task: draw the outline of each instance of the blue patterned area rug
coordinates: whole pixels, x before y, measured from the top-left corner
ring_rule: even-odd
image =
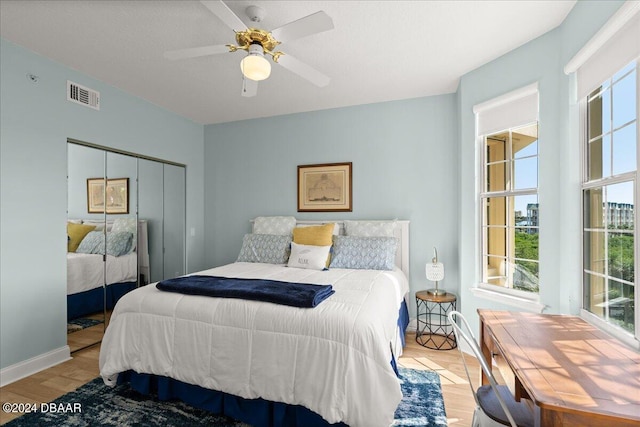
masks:
[[[416,370],[399,367],[399,371],[401,379],[401,387],[403,395],[403,399],[396,410],[393,426],[418,426],[422,427],[443,426],[448,426],[439,376],[435,371],[428,371]]]
[[[67,334],[72,333],[103,323],[102,320],[98,320],[90,318],[77,318],[68,321],[67,328]]]
[[[250,427],[247,425],[222,415],[215,415],[176,401],[161,402],[150,396],[144,396],[134,391],[126,384],[111,388],[104,385],[101,378],[97,378],[72,392],[68,393],[45,406],[46,412],[42,412],[38,405],[39,412],[28,413],[6,424],[5,427],[40,426],[61,426],[70,427],[93,426],[138,426],[142,427],[175,426]],[[396,412],[394,426],[447,426],[446,418],[439,377],[435,372],[399,368],[401,374],[403,398]]]

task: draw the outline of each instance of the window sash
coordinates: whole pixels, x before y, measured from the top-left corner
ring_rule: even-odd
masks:
[[[526,159],[539,159],[537,148],[535,153],[519,157],[513,153],[513,133],[529,124],[538,126],[538,121],[511,126],[505,133],[509,135],[504,146],[504,154],[491,159],[488,158],[490,154],[488,142],[495,133],[481,137],[483,170],[482,175],[482,185],[483,191],[479,192],[482,215],[481,223],[482,231],[481,247],[482,261],[482,283],[490,288],[529,298],[537,296],[537,291],[518,289],[522,282],[515,277],[526,277],[531,267],[535,267],[536,275],[533,286],[537,287],[539,283],[539,277],[537,272],[539,267],[539,252],[536,250],[536,259],[522,258],[517,255],[516,233],[529,230],[539,233],[539,225],[517,225],[515,214],[516,210],[515,201],[518,196],[535,196],[538,204],[537,178],[535,187],[516,189],[515,174],[516,162]],[[499,191],[490,187],[490,166],[498,166],[498,173],[504,173],[504,185],[498,185]],[[489,208],[492,199],[499,204],[498,211],[504,211],[502,216],[497,211],[497,219],[490,217]],[[537,163],[535,168],[537,177],[538,168]],[[497,238],[497,243],[490,241]],[[500,198],[505,201],[500,203]]]
[[[623,75],[619,73],[627,64],[621,64],[619,69],[615,69],[599,83],[601,90],[581,99],[581,141],[583,164],[583,178],[581,187],[583,204],[582,211],[582,289],[583,293],[582,306],[584,312],[595,318],[610,331],[614,331],[626,341],[633,342],[633,336],[640,339],[640,314],[638,309],[631,315],[633,304],[637,307],[640,297],[637,293],[637,276],[640,264],[640,233],[636,225],[639,217],[637,208],[640,197],[640,133],[638,116],[640,112],[640,64],[638,60],[630,62],[635,64],[636,107],[635,116],[614,128],[613,119],[615,113],[612,100],[605,106],[600,114],[589,109],[600,108],[598,104],[589,102],[607,92],[610,97],[616,83],[629,76],[633,69]],[[601,174],[592,172],[594,158],[590,159],[592,143],[602,138],[611,137],[616,131],[635,125],[635,169],[615,174],[615,158],[607,158],[600,152],[595,153],[602,156],[601,162],[610,161],[608,169],[603,167]],[[632,221],[633,229],[611,228],[610,221],[614,221],[609,203],[620,201],[610,198],[606,188],[628,182],[633,186],[630,192],[634,209]],[[630,276],[628,264],[616,258],[625,252],[624,240],[613,241],[625,236],[632,236],[630,240],[633,253],[632,265],[634,281],[628,280]],[[589,120],[595,120],[607,125],[602,132],[598,132],[599,123],[595,123],[595,129]],[[587,200],[587,192],[600,189],[602,194],[595,193],[594,200]],[[632,292],[636,301],[626,301]],[[595,158],[596,167],[599,159]]]

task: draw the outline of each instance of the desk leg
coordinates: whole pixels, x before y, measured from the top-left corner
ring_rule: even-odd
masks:
[[[488,365],[491,370],[493,369],[492,363],[493,363],[491,351],[486,344],[485,330],[484,323],[482,316],[480,316],[480,345],[482,353]],[[483,370],[481,368],[481,385],[488,385],[489,381]]]
[[[514,392],[515,390],[514,396],[516,401],[519,402],[523,399],[527,399],[531,400],[531,399],[526,390],[523,386],[518,376],[514,374]]]

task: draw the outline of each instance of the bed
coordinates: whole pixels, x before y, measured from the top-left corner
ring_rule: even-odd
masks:
[[[137,284],[138,272],[144,277],[144,271],[148,272],[149,259],[147,246],[147,226],[146,221],[140,220],[137,226],[137,236],[140,236],[136,246],[132,246],[130,250],[118,256],[107,254],[105,261],[102,253],[67,252],[67,319],[71,320],[108,309],[112,309],[121,296],[136,288]],[[112,228],[113,220],[106,225],[109,232]],[[85,220],[83,224],[94,224],[93,222]],[[92,251],[87,252],[101,252],[100,250]]]
[[[402,397],[394,362],[401,353],[408,316],[406,301],[408,291],[408,221],[392,221],[394,237],[398,244],[390,268],[381,269],[341,268],[338,243],[328,270],[297,268],[277,263],[247,262],[240,258],[237,262],[196,273],[200,276],[252,279],[257,278],[306,284],[331,284],[335,293],[311,310],[258,301],[190,295],[162,291],[153,286],[142,287],[124,296],[116,305],[102,343],[100,355],[100,373],[107,385],[129,381],[134,388],[143,393],[156,392],[160,399],[180,399],[192,405],[218,413],[222,413],[255,426],[297,425],[308,426],[341,423],[354,426],[389,426],[393,421],[394,411]],[[339,235],[345,234],[340,222]],[[315,226],[317,222],[297,224]]]

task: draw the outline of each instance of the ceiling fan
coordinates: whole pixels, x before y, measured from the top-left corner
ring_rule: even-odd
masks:
[[[333,29],[333,21],[325,12],[320,11],[284,25],[271,31],[246,26],[238,16],[221,0],[204,0],[200,2],[219,18],[235,32],[236,44],[216,45],[190,48],[165,52],[164,56],[168,59],[173,60],[192,58],[238,51],[243,50],[247,52],[240,65],[243,76],[242,96],[251,97],[256,95],[258,82],[269,77],[271,69],[271,64],[264,56],[270,56],[274,62],[289,70],[320,87],[328,85],[330,78],[310,66],[283,52],[274,50],[280,43],[289,41]],[[265,10],[258,6],[248,6],[246,12],[252,22],[258,23],[264,18]]]

